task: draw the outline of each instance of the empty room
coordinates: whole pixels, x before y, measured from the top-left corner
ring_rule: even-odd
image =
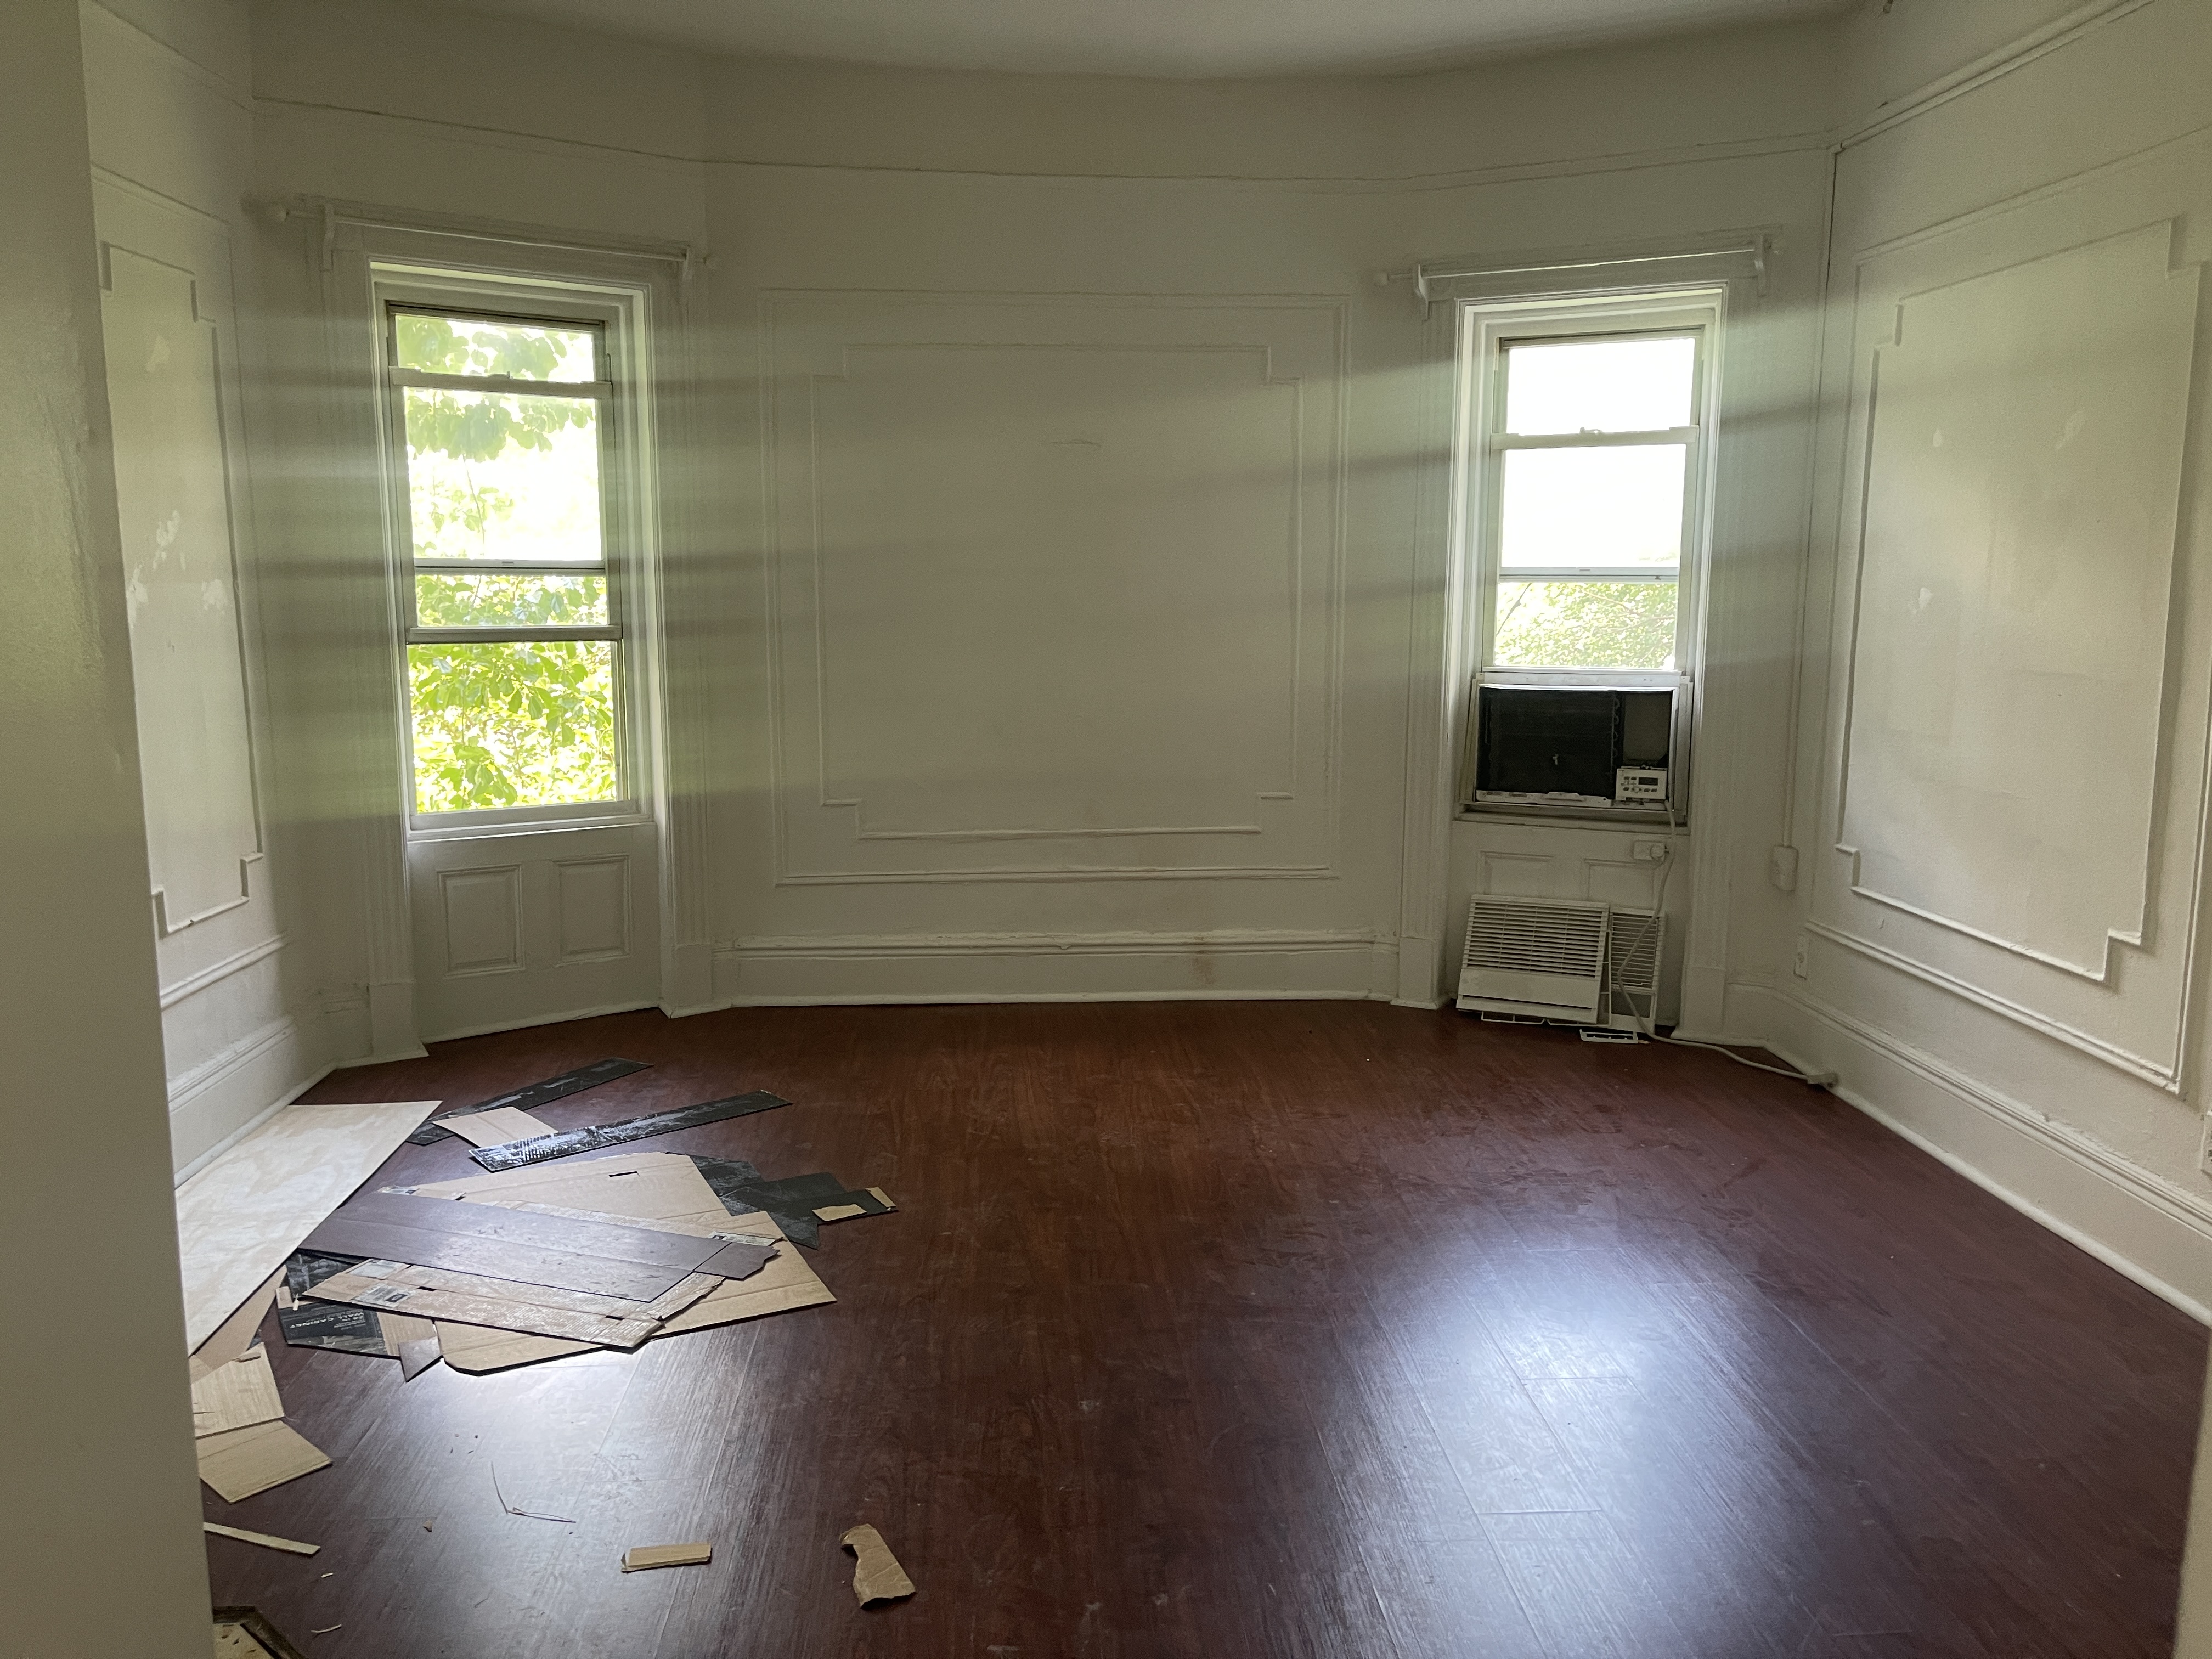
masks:
[[[15,1329],[1,1609],[11,1654],[122,1659],[2212,1659],[2212,1473],[2197,1474],[2212,1301],[2212,0],[10,0],[0,8],[0,538],[20,605],[6,672],[4,1242]]]

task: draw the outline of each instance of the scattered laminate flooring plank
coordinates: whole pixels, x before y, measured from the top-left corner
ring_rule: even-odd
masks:
[[[321,1545],[302,1542],[251,1530],[211,1522],[204,1522],[204,1532],[268,1548],[303,1556],[312,1556],[319,1553]]]

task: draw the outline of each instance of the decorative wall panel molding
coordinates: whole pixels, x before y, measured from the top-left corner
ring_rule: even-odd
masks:
[[[1832,848],[1815,870],[1811,921],[1820,937],[1997,1012],[2172,1091],[2182,1089],[2207,819],[2207,699],[2212,690],[2212,525],[2187,508],[2189,477],[2203,471],[2212,410],[2193,366],[2203,358],[2200,270],[2212,252],[2211,143],[2201,138],[1903,237],[1859,255],[1850,419],[1837,485],[1839,560],[1827,755]]]
[[[103,246],[106,343],[154,908],[158,934],[166,937],[250,902],[250,872],[263,856],[232,500],[233,440],[216,321],[201,308],[196,273],[110,241]]]
[[[767,301],[776,876],[779,884],[1082,878],[1326,878],[1333,873],[1344,501],[1344,307],[1333,300],[780,294]]]
[[[438,890],[442,913],[447,975],[455,976],[519,971],[523,969],[521,867],[518,865],[437,872]]]
[[[2175,534],[2197,302],[2197,270],[2169,269],[2174,228],[2166,222],[2099,243],[2014,264],[1905,297],[1896,307],[1894,338],[1871,354],[1858,614],[1838,848],[1854,859],[1854,890],[2087,977],[2106,980],[2112,943],[2142,944]]]
[[[624,957],[629,951],[629,861],[626,855],[552,861],[560,958],[564,963]]]

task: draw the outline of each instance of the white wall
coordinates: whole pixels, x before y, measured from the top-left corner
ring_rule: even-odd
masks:
[[[1195,85],[727,63],[428,9],[279,4],[255,15],[258,190],[691,243],[712,260],[693,286],[686,347],[700,367],[697,443],[674,464],[697,481],[695,529],[672,558],[672,757],[700,822],[672,868],[700,870],[696,921],[677,914],[672,1007],[747,1001],[1141,995],[1434,995],[1450,872],[1433,733],[1408,741],[1408,710],[1438,698],[1431,626],[1444,547],[1423,498],[1449,357],[1401,285],[1379,290],[1371,274],[1414,259],[1777,227],[1771,313],[1747,332],[1741,497],[1716,596],[1714,720],[1768,756],[1716,798],[1712,859],[1765,858],[1799,536],[1811,337],[1832,62],[1826,30],[1774,29],[1406,79]],[[307,532],[286,540],[294,569],[318,571],[295,701],[363,731],[374,724],[374,573]],[[313,350],[318,278],[297,224],[264,232],[263,262],[279,337]],[[330,868],[394,867],[364,779],[318,782]],[[409,971],[386,923],[331,914],[326,979],[371,983]],[[1404,896],[1411,781],[1422,895]],[[1719,911],[1705,955],[1729,960],[1729,914]]]
[[[1846,28],[1844,85],[1893,99],[1839,161],[1807,672],[1792,840],[1805,859],[1796,918],[1805,972],[1731,983],[1730,1024],[1842,1073],[1844,1091],[2195,1312],[2212,1310],[2212,1179],[2199,1166],[2204,1036],[2197,1015],[2212,617],[2203,595],[2212,535],[2195,495],[2212,442],[2200,265],[2212,252],[2212,100],[2199,70],[2212,57],[2212,10],[2190,0],[2104,7],[2069,35],[2033,33],[2057,7],[2019,5],[2009,13],[2030,47],[2009,69],[1917,110],[1899,89],[1950,77],[1989,38],[1952,33],[1944,9],[1870,9]]]
[[[11,583],[11,646],[0,679],[0,738],[16,787],[0,806],[0,838],[12,875],[0,888],[0,1034],[8,1063],[7,1200],[0,1206],[0,1249],[23,1284],[70,1288],[9,1372],[10,1443],[0,1531],[0,1595],[11,1650],[100,1659],[205,1659],[210,1630],[167,1137],[155,952],[146,914],[149,867],[135,739],[131,660],[105,392],[81,46],[75,7],[64,0],[16,0],[0,16],[0,552]]]
[[[88,2],[81,10],[126,586],[130,599],[170,1101],[172,1153],[180,1172],[313,1079],[330,1060],[323,1006],[301,965],[301,921],[285,881],[291,863],[265,684],[264,619],[247,386],[258,379],[255,343],[240,324],[254,313],[258,285],[243,228],[253,144],[248,14],[243,3],[186,6],[127,0],[106,6]]]

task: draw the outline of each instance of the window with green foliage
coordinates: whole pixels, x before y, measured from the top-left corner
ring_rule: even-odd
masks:
[[[623,631],[609,567],[605,483],[611,391],[601,325],[443,311],[394,304],[387,307],[387,371],[410,561],[405,650],[416,812],[438,814],[607,803],[623,799],[619,654]]]
[[[1666,331],[1500,338],[1489,356],[1491,429],[1484,434],[1486,494],[1491,506],[1487,539],[1495,597],[1485,665],[1510,671],[1670,671],[1678,669],[1678,597],[1697,464],[1700,329]]]

